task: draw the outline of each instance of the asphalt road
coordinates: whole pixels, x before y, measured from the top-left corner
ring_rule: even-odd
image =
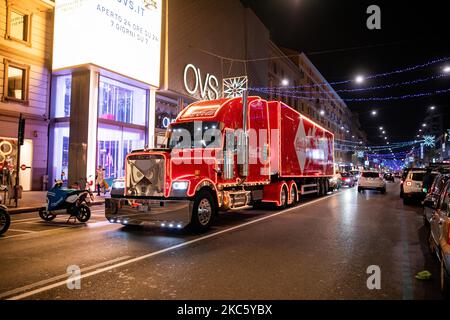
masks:
[[[422,225],[421,208],[413,206],[405,207],[398,195],[398,184],[389,184],[387,194],[383,195],[375,192],[357,193],[355,188],[342,190],[319,199],[305,199],[299,206],[282,211],[265,210],[250,210],[223,214],[214,228],[208,234],[196,235],[180,232],[167,232],[157,229],[126,228],[105,222],[102,207],[93,207],[93,217],[88,224],[66,224],[63,216],[52,223],[43,222],[31,214],[14,216],[10,232],[0,238],[0,299],[317,299],[440,299],[438,264],[431,256],[426,245],[426,228]],[[381,289],[369,290],[367,286],[367,267],[377,265],[381,273]],[[81,268],[80,289],[68,289],[67,282],[69,265]],[[433,275],[430,281],[418,281],[413,276],[421,270],[429,270]]]

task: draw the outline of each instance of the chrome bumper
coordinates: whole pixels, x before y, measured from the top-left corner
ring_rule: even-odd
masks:
[[[112,223],[116,223],[126,225],[151,225],[161,227],[176,229],[180,229],[184,228],[190,223],[192,210],[193,202],[189,200],[164,200],[136,199],[113,198],[105,200],[105,217]]]

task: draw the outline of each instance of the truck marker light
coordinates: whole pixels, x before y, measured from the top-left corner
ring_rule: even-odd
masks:
[[[407,182],[406,183],[407,186],[412,186],[412,182],[409,181]]]

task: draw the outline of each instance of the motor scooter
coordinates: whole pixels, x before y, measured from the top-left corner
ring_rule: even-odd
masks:
[[[88,205],[87,199],[91,194],[89,190],[84,190],[66,189],[62,188],[63,182],[61,181],[56,181],[55,185],[47,192],[47,205],[39,210],[39,216],[46,221],[51,221],[55,219],[57,215],[66,214],[70,215],[67,221],[71,219],[75,219],[83,223],[87,222],[90,219],[91,215],[90,209]]]
[[[3,205],[0,205],[0,235],[4,233],[9,229],[10,223],[10,217],[7,210],[7,207]]]

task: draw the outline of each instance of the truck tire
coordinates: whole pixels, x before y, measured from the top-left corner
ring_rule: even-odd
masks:
[[[298,202],[298,190],[296,185],[295,183],[291,185],[290,195],[291,199],[293,199],[291,204],[289,205],[291,206],[295,206]]]
[[[328,179],[327,179],[325,179],[325,193],[327,196],[330,190],[329,181]]]
[[[281,202],[280,206],[277,207],[277,209],[285,209],[287,207],[288,201],[288,192],[286,186],[284,186],[281,188],[280,195]]]
[[[211,227],[216,211],[215,204],[211,193],[206,190],[202,190],[195,196],[192,212],[191,220],[188,228],[194,232],[199,233],[205,232]]]

